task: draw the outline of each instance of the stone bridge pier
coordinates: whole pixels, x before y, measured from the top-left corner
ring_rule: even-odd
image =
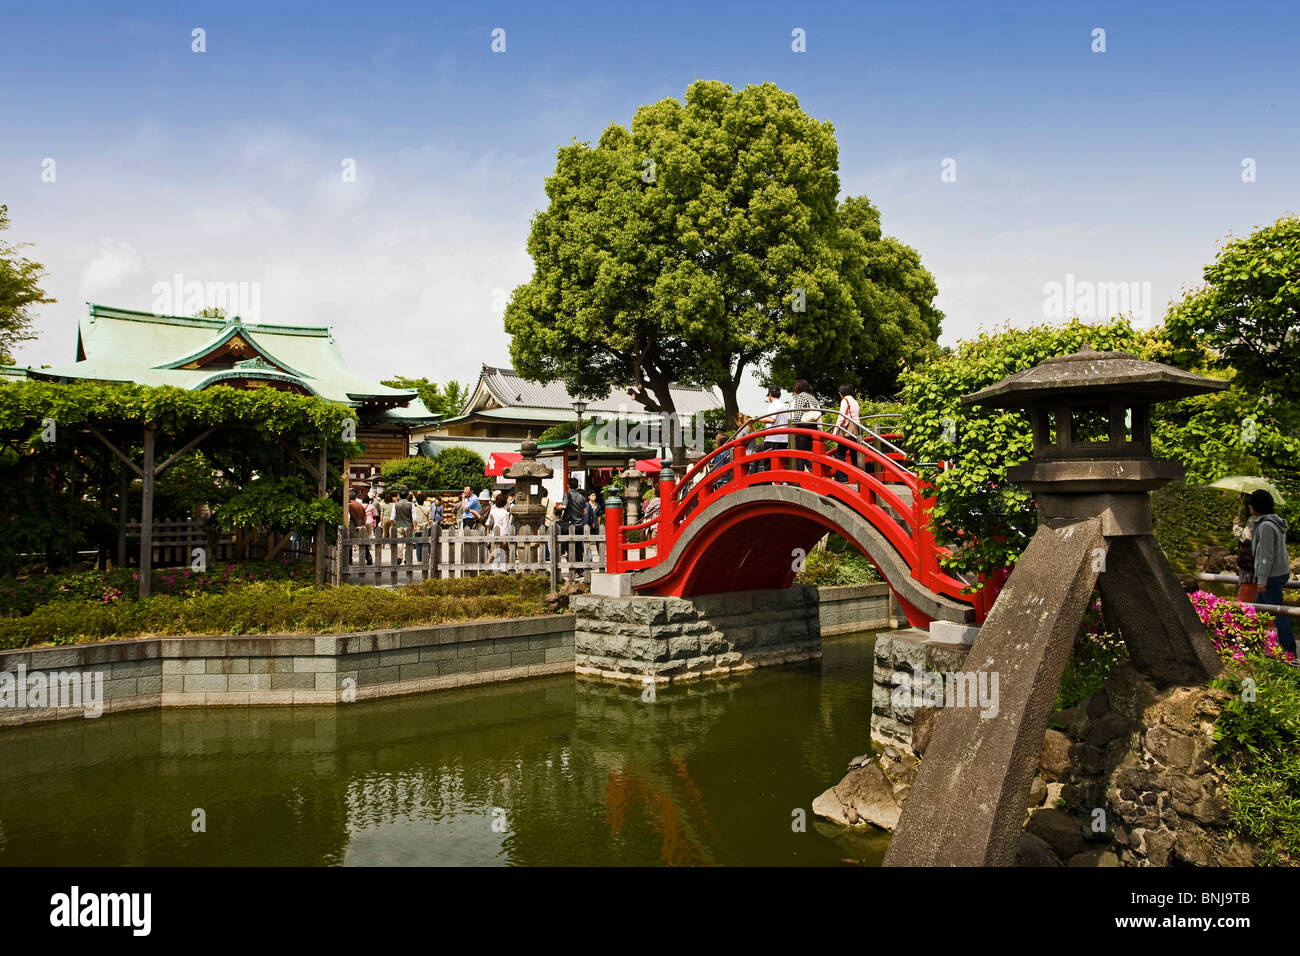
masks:
[[[821,656],[818,588],[805,585],[689,597],[644,596],[632,594],[628,575],[593,574],[593,594],[572,596],[569,609],[575,614],[575,656],[577,673],[642,683],[668,683],[679,680],[720,676],[764,666],[815,659]]]

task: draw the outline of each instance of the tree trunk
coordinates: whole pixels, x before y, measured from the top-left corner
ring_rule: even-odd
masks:
[[[739,411],[738,404],[738,384],[732,381],[725,381],[717,383],[723,398],[726,427],[729,430],[737,427]]]
[[[670,448],[674,469],[679,475],[683,473],[686,461],[685,440],[684,430],[677,415],[669,381],[663,377],[649,377],[650,391],[654,396],[659,409],[654,409],[664,416],[669,430],[667,446]],[[642,401],[649,411],[647,402]]]

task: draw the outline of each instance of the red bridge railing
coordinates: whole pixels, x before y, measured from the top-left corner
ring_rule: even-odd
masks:
[[[717,499],[745,488],[774,483],[795,484],[811,492],[841,501],[868,519],[907,564],[914,579],[929,591],[974,606],[977,620],[982,620],[993,598],[986,587],[969,594],[966,583],[942,570],[938,559],[949,550],[936,542],[928,524],[933,500],[928,481],[905,466],[906,455],[896,446],[897,435],[872,432],[861,440],[809,426],[773,427],[731,439],[697,462],[678,480],[670,468],[661,473],[658,515],[634,525],[624,525],[617,508],[607,511],[607,572],[621,573],[654,567],[667,556],[689,522]],[[758,447],[759,443],[785,435],[789,446]],[[841,456],[845,449],[853,453],[848,462],[828,451],[831,444]],[[899,495],[899,486],[909,492],[910,501]]]

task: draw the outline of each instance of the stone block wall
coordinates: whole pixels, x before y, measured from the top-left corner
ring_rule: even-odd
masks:
[[[901,687],[906,693],[914,688],[923,694],[922,675],[926,670],[944,673],[961,671],[970,647],[966,644],[938,639],[917,628],[878,635],[876,640],[871,727],[871,740],[884,745],[900,745],[906,749],[911,747],[913,724],[918,708],[909,703],[897,702],[895,691]]]
[[[36,673],[50,686],[60,685],[60,702],[67,701],[66,689],[88,677],[101,689],[103,714],[154,707],[332,704],[573,671],[574,663],[573,618],[565,615],[417,627],[326,636],[271,635],[247,637],[158,638],[0,652],[0,726],[88,716],[85,700],[74,706],[53,706],[50,693],[35,706],[21,706],[11,690],[20,676],[29,684]]]
[[[853,586],[823,587],[819,589],[819,606],[820,630],[823,637],[891,626],[890,602],[890,590],[887,584],[881,582],[867,585]]]
[[[626,609],[600,605],[601,597],[575,596],[575,608],[587,604],[578,636],[573,614],[405,628],[335,635],[265,635],[241,637],[167,637],[0,651],[0,727],[87,716],[86,702],[65,703],[65,690],[97,687],[102,714],[161,707],[335,704],[346,699],[362,700],[574,671],[634,679],[716,675],[766,664],[820,657],[819,623],[844,632],[888,625],[888,590],[882,585],[819,589],[800,585],[786,590],[707,596],[690,601],[668,598],[633,598]],[[60,706],[51,706],[49,691],[39,706],[18,706],[15,683],[38,672],[60,685]]]
[[[820,657],[819,601],[817,587],[797,585],[787,589],[753,591],[685,598],[638,596],[620,598],[585,595],[572,597],[569,608],[575,613],[575,671],[613,679],[662,682],[719,675],[763,666]]]

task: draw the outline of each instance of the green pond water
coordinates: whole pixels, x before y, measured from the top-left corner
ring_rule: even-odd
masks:
[[[849,758],[868,749],[874,634],[826,638],[822,660],[659,690],[652,703],[635,687],[564,676],[326,708],[185,709],[127,714],[0,731],[0,865],[836,865],[847,857],[878,865],[889,839],[884,833],[849,834],[812,818],[811,799],[841,778]],[[192,830],[196,807],[206,814],[206,833]]]

